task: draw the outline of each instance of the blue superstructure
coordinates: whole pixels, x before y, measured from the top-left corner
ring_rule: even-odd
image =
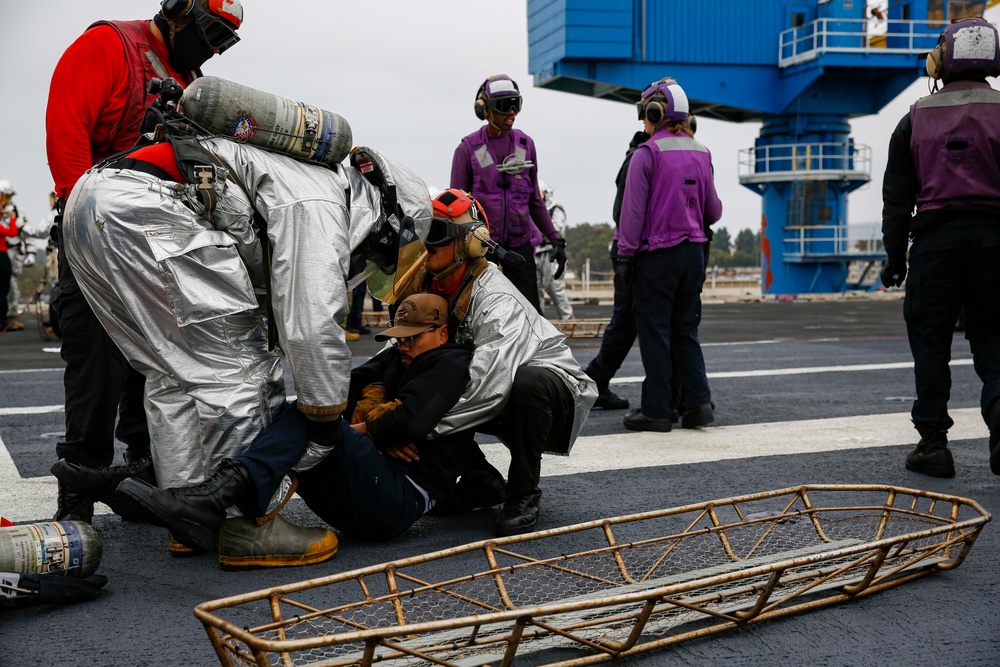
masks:
[[[841,291],[846,289],[850,261],[884,259],[880,249],[850,242],[847,233],[847,194],[870,180],[872,151],[851,139],[849,118],[876,113],[923,73],[923,54],[933,48],[944,25],[957,16],[982,15],[987,3],[962,0],[903,0],[872,2],[845,0],[528,0],[529,69],[539,87],[633,103],[647,84],[664,76],[673,76],[686,89],[695,115],[733,121],[760,121],[764,124],[754,147],[739,152],[740,182],[763,196],[762,237],[762,288],[765,295]]]

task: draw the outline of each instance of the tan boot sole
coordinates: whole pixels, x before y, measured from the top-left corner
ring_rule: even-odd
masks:
[[[256,556],[227,556],[220,553],[218,558],[221,568],[228,570],[303,566],[324,562],[335,556],[338,551],[338,541],[334,535],[331,539],[325,539],[312,544],[306,554]]]

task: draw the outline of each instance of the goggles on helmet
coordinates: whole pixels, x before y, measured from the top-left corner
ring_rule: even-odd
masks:
[[[192,11],[198,31],[205,42],[210,48],[221,53],[227,50],[239,42],[240,38],[232,24],[210,12],[204,10],[199,2],[195,1],[192,5]]]
[[[522,107],[522,97],[518,95],[516,96],[507,96],[491,99],[489,101],[489,108],[494,111],[504,115],[508,113],[512,110],[519,114]]]
[[[471,231],[477,227],[487,224],[487,217],[480,203],[469,194],[459,189],[451,188],[440,193],[432,201],[433,215],[427,237],[424,242],[426,246],[434,248],[446,245],[456,238]],[[472,220],[461,223],[457,223],[452,220],[468,213]]]

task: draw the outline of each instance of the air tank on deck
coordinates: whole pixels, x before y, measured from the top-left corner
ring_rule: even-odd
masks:
[[[218,77],[202,77],[191,83],[185,90],[180,102],[184,115],[214,134],[231,137],[251,144],[331,166],[339,163],[349,154],[353,141],[350,125],[342,116],[320,108],[262,91]]]

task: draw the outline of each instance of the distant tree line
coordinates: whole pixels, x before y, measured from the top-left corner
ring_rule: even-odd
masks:
[[[566,228],[568,265],[567,270],[573,272],[577,277],[582,276],[587,259],[590,259],[590,269],[592,273],[610,273],[612,269],[609,252],[615,228],[607,223],[582,223]],[[708,265],[722,268],[755,267],[760,265],[760,231],[755,233],[749,229],[740,230],[733,242],[727,229],[722,227],[715,229]]]

